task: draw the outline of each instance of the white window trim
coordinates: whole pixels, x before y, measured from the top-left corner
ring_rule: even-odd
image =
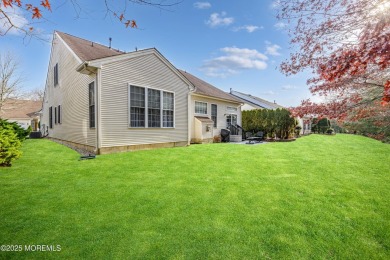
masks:
[[[173,129],[176,127],[175,124],[176,123],[175,116],[176,101],[175,96],[175,92],[163,89],[157,88],[152,87],[142,86],[135,84],[128,83],[128,128],[133,129]],[[144,88],[145,92],[145,126],[143,127],[132,127],[131,124],[131,112],[130,114],[131,108],[131,86],[139,87]],[[148,89],[151,89],[160,91],[160,116],[161,122],[160,127],[149,127],[148,124]],[[163,92],[172,93],[173,95],[173,126],[171,127],[164,127],[163,124]]]
[[[200,101],[196,101],[195,99],[194,108],[194,114],[199,115],[208,115],[208,103],[206,102]],[[197,113],[196,110],[196,103],[201,103],[206,104],[206,113]]]

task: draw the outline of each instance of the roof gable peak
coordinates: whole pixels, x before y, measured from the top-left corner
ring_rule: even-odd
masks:
[[[59,31],[55,31],[55,35],[58,35],[65,43],[76,55],[78,57],[83,61],[89,61],[102,58],[124,54],[127,52],[120,51],[98,43],[91,41]]]

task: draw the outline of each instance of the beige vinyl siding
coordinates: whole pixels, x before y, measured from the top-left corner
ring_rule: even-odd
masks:
[[[220,130],[226,128],[226,119],[225,114],[237,114],[237,121],[238,125],[242,125],[241,122],[241,108],[239,103],[235,103],[206,97],[194,95],[192,95],[191,100],[190,111],[191,119],[191,139],[195,139],[195,120],[194,116],[206,116],[211,119],[211,104],[217,104],[217,127],[212,129],[214,136],[220,135]],[[195,101],[207,103],[207,115],[201,114],[195,114]],[[227,106],[238,107],[237,112],[233,112],[227,111]]]
[[[55,138],[80,144],[92,146],[96,146],[96,129],[89,129],[89,122],[88,97],[88,84],[96,79],[96,75],[85,75],[77,72],[76,69],[81,63],[72,52],[66,46],[61,39],[60,40],[57,35],[53,42],[45,89],[45,97],[43,105],[43,111],[41,125],[49,126],[49,107],[53,106],[53,128],[49,130],[49,136]],[[55,124],[54,119],[54,107],[58,107],[61,104],[61,113],[62,119],[61,124]],[[59,78],[59,84],[54,87],[54,66],[58,62]]]
[[[103,65],[101,69],[101,109],[102,147],[106,147],[161,143],[172,142],[179,142],[188,141],[188,119],[187,104],[188,100],[189,86],[175,73],[155,54],[146,54],[141,56],[118,61]],[[133,128],[129,127],[129,84],[137,86],[174,92],[174,128]]]

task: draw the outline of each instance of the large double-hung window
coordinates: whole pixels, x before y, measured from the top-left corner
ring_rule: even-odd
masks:
[[[130,86],[130,126],[133,127],[145,127],[145,88],[133,86]]]
[[[142,87],[130,85],[129,88],[129,92],[130,122],[129,126],[132,127],[165,128],[174,127],[174,93],[156,89]]]

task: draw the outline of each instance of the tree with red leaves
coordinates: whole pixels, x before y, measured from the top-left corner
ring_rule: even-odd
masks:
[[[11,30],[15,30],[20,32],[27,36],[35,36],[39,35],[39,32],[35,32],[33,24],[38,20],[42,20],[47,12],[52,12],[51,0],[42,0],[38,1],[26,0],[0,0],[0,36],[5,36]],[[124,0],[113,3],[107,0],[103,0],[107,14],[110,15],[116,19],[126,27],[133,28],[137,28],[137,24],[135,20],[126,18],[126,11],[128,3],[153,6],[164,9],[171,7],[178,4],[180,0],[169,0],[165,1],[157,0]],[[78,13],[82,11],[82,7],[78,2],[78,0],[71,0],[70,2]],[[26,22],[20,23],[21,19]]]
[[[390,0],[278,0],[278,18],[289,22],[290,27],[289,32],[291,39],[292,46],[297,47],[289,59],[281,64],[281,71],[288,75],[295,74],[307,69],[311,71],[315,76],[307,81],[312,93],[323,97],[324,102],[318,104],[305,99],[300,106],[292,109],[293,114],[301,116],[311,114],[347,121],[366,119],[370,117],[377,119],[377,124],[382,118],[378,113],[388,113],[390,106]],[[390,122],[384,122],[385,127],[390,128]]]

